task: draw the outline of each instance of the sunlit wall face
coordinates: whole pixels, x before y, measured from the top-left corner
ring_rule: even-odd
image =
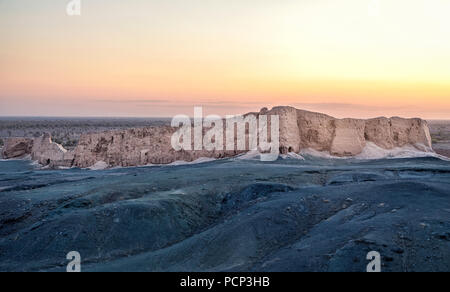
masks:
[[[450,120],[450,1],[446,0],[175,0],[82,0],[82,16],[66,16],[66,0],[0,0],[0,115],[105,116],[170,116],[181,113],[191,114],[193,105],[203,105],[208,113],[233,114],[256,110],[263,106],[290,105],[342,117],[364,117],[401,115]]]

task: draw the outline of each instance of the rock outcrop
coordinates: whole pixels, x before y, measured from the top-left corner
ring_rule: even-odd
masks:
[[[310,148],[319,151],[325,151],[336,156],[353,156],[361,153],[367,142],[373,142],[378,146],[385,149],[391,149],[408,145],[412,145],[420,151],[432,151],[431,138],[427,122],[419,118],[405,119],[396,117],[390,118],[381,117],[367,120],[357,119],[337,119],[324,114],[310,112],[289,107],[276,107],[266,113],[267,115],[280,115],[280,144],[282,153],[291,152],[298,152],[302,149]]]
[[[153,164],[169,164],[176,161],[193,161],[201,157],[222,158],[235,156],[241,152],[235,151],[208,151],[204,150],[192,151],[175,151],[171,145],[171,137],[177,129],[167,126],[139,128],[134,129],[87,134],[81,136],[79,143],[73,152],[74,158],[73,166],[82,167],[89,167],[100,161],[106,162],[108,166],[133,166]]]
[[[36,139],[25,139],[19,138],[7,139],[3,152],[5,158],[18,157],[29,154],[42,165],[48,165],[52,167],[90,167],[100,162],[110,167],[117,166],[134,166],[152,164],[167,164],[177,161],[193,161],[201,157],[220,158],[231,157],[244,152],[236,150],[232,151],[220,150],[175,151],[171,145],[171,138],[176,129],[168,126],[160,126],[86,134],[82,135],[76,149],[67,152],[61,145],[53,143],[49,134]],[[421,119],[385,118],[378,118],[366,120],[358,119],[337,119],[324,114],[305,111],[290,107],[276,107],[270,110],[265,108],[254,115],[278,115],[280,123],[280,153],[297,152],[306,149],[310,149],[327,152],[332,155],[342,157],[358,155],[362,152],[367,143],[371,142],[384,149],[389,149],[411,145],[420,151],[432,151],[430,135],[427,122]]]
[[[31,156],[33,160],[38,161],[42,165],[47,165],[51,167],[69,167],[74,165],[74,152],[66,150],[63,146],[52,141],[50,134],[46,134],[41,137],[35,139],[32,147]]]
[[[33,139],[29,138],[9,138],[8,140],[7,138],[1,154],[2,158],[6,159],[19,158],[23,157],[32,153],[33,141]]]

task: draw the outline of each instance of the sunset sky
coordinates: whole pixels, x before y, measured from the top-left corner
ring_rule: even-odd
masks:
[[[82,0],[82,16],[66,16],[66,0],[0,0],[0,116],[172,116],[176,114],[192,114],[194,106],[204,106],[207,113],[225,115],[257,110],[263,106],[288,105],[341,117],[400,116],[450,120],[450,0],[151,0]]]

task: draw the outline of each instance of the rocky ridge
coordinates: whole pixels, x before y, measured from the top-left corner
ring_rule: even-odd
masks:
[[[34,139],[24,138],[11,138],[6,140],[2,155],[5,159],[21,157],[28,155],[34,160],[45,166],[54,167],[90,167],[100,162],[110,167],[121,166],[135,166],[153,164],[169,164],[176,161],[193,161],[201,157],[216,158],[232,157],[244,152],[220,150],[176,151],[171,147],[171,137],[177,129],[167,126],[151,127],[83,134],[78,144],[74,150],[68,151],[58,144],[53,142],[49,134]],[[407,119],[397,117],[389,118],[383,117],[365,120],[361,119],[339,119],[323,114],[301,110],[291,107],[276,107],[270,110],[263,108],[260,112],[248,114],[262,115],[278,115],[280,120],[280,154],[292,152],[298,153],[307,148],[341,157],[350,157],[360,154],[370,141],[382,149],[393,149],[398,147],[413,146],[419,151],[433,152],[429,128],[427,122],[419,118]]]

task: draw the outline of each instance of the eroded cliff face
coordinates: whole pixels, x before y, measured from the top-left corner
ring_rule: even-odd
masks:
[[[6,159],[19,158],[23,157],[27,155],[31,154],[32,149],[33,145],[33,139],[29,138],[9,138],[8,140],[7,138],[1,154],[2,158]]]
[[[108,166],[133,166],[153,164],[169,164],[176,161],[185,161],[190,162],[202,157],[219,158],[231,157],[243,152],[233,151],[208,151],[204,150],[194,151],[175,151],[171,145],[171,138],[177,128],[163,126],[155,127],[141,128],[117,131],[112,131],[82,135],[78,145],[74,151],[74,161],[73,166],[80,167],[89,167],[100,161],[106,162]]]
[[[368,142],[374,143],[378,146],[385,149],[390,149],[411,145],[421,151],[432,152],[431,138],[427,122],[418,118],[410,119],[405,119],[396,117],[390,118],[376,118],[367,120],[357,119],[337,119],[324,114],[310,112],[289,107],[276,107],[266,113],[269,115],[280,115],[280,149],[282,153],[291,152],[298,152],[303,149],[309,148],[319,151],[325,151],[336,156],[352,156],[360,154]]]
[[[175,151],[171,145],[171,138],[176,129],[168,126],[162,126],[86,134],[82,135],[78,145],[73,151],[68,151],[58,144],[53,143],[49,134],[36,139],[24,139],[20,138],[8,139],[3,150],[3,157],[8,158],[19,157],[30,153],[33,160],[37,160],[40,164],[52,167],[90,167],[100,162],[109,167],[120,166],[135,166],[151,164],[167,164],[177,161],[193,161],[201,157],[222,158],[236,156],[244,151],[207,150],[193,151]],[[344,157],[359,155],[369,141],[382,148],[389,149],[411,145],[421,151],[432,152],[430,135],[427,122],[420,119],[384,118],[378,118],[366,120],[356,119],[337,119],[324,114],[299,110],[292,107],[276,107],[271,110],[264,109],[254,115],[278,115],[280,122],[280,153],[299,152],[304,149],[313,149],[319,151],[326,151],[332,155]]]
[[[65,149],[59,144],[53,142],[49,134],[46,134],[38,138],[34,139],[33,148],[32,146],[31,156],[33,160],[38,161],[42,165],[53,167],[69,167],[73,166],[74,162],[74,155],[73,151],[69,151]]]

